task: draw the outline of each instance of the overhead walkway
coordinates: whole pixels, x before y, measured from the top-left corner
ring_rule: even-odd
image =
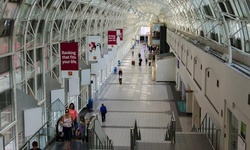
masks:
[[[106,106],[108,111],[105,122],[101,123],[104,132],[112,141],[115,150],[130,150],[130,130],[134,125],[136,119],[141,135],[141,140],[136,143],[135,150],[153,150],[158,149],[181,150],[199,150],[197,149],[209,150],[213,149],[205,133],[191,132],[191,118],[188,116],[179,116],[180,112],[176,107],[178,98],[179,98],[178,94],[175,90],[174,83],[166,82],[156,82],[152,80],[151,66],[145,65],[144,54],[144,50],[141,45],[137,45],[135,51],[134,57],[132,57],[132,53],[128,53],[121,63],[121,67],[123,71],[123,82],[121,86],[119,83],[117,74],[112,74],[110,79],[106,84],[104,89],[99,91],[97,98],[94,102],[95,107],[93,112],[88,112],[85,117],[86,119],[95,114],[100,118],[99,114],[99,109],[102,102]],[[176,120],[176,143],[174,144],[168,141],[165,141],[166,132],[168,123],[171,121],[172,112],[174,112]],[[78,140],[73,140],[71,145],[74,150],[87,148],[86,144]],[[56,142],[48,148],[54,150],[63,148],[63,142]],[[143,59],[142,66],[138,66],[138,52],[140,52]],[[135,60],[135,66],[131,64],[131,60]]]

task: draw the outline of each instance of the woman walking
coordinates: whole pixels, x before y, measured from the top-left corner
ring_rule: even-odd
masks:
[[[69,112],[69,111],[68,107],[65,111],[65,113],[62,118],[61,121],[62,125],[63,125],[64,141],[65,149],[70,149],[70,144],[72,133],[73,120],[72,117]]]
[[[72,121],[74,125],[73,132],[73,134],[75,134],[75,132],[78,127],[77,119],[78,113],[76,109],[75,110],[75,106],[74,103],[70,103],[69,108],[69,112],[72,117],[73,120]],[[74,136],[76,135],[72,135]]]

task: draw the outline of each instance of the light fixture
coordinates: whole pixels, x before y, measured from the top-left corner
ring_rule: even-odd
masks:
[[[130,8],[128,10],[129,13],[133,14],[134,12],[133,8],[132,7],[131,5]]]
[[[131,0],[129,2],[129,6],[128,13],[137,15],[141,16],[139,15],[143,15],[143,13],[136,9],[132,7]]]
[[[130,6],[128,10],[129,13],[132,14],[134,13],[134,9],[133,9],[131,4],[131,0],[129,2]]]

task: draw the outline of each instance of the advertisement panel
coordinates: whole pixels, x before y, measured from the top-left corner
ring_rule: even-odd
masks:
[[[101,36],[88,36],[87,39],[87,45],[88,55],[89,61],[98,61],[100,59],[101,55],[101,44],[102,40]]]
[[[117,45],[117,34],[116,30],[112,30],[108,31],[108,45]]]
[[[79,69],[78,64],[78,43],[76,42],[66,42],[64,43],[60,43],[61,51],[61,70],[64,71],[72,71],[77,70]]]

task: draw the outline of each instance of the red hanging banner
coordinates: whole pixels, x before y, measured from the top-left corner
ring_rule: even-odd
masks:
[[[61,49],[61,70],[79,70],[78,61],[78,44],[77,42],[73,42],[69,43],[65,42],[67,43],[60,43]]]
[[[111,30],[113,31],[108,31],[108,45],[117,45],[116,34],[117,34],[115,30]]]

